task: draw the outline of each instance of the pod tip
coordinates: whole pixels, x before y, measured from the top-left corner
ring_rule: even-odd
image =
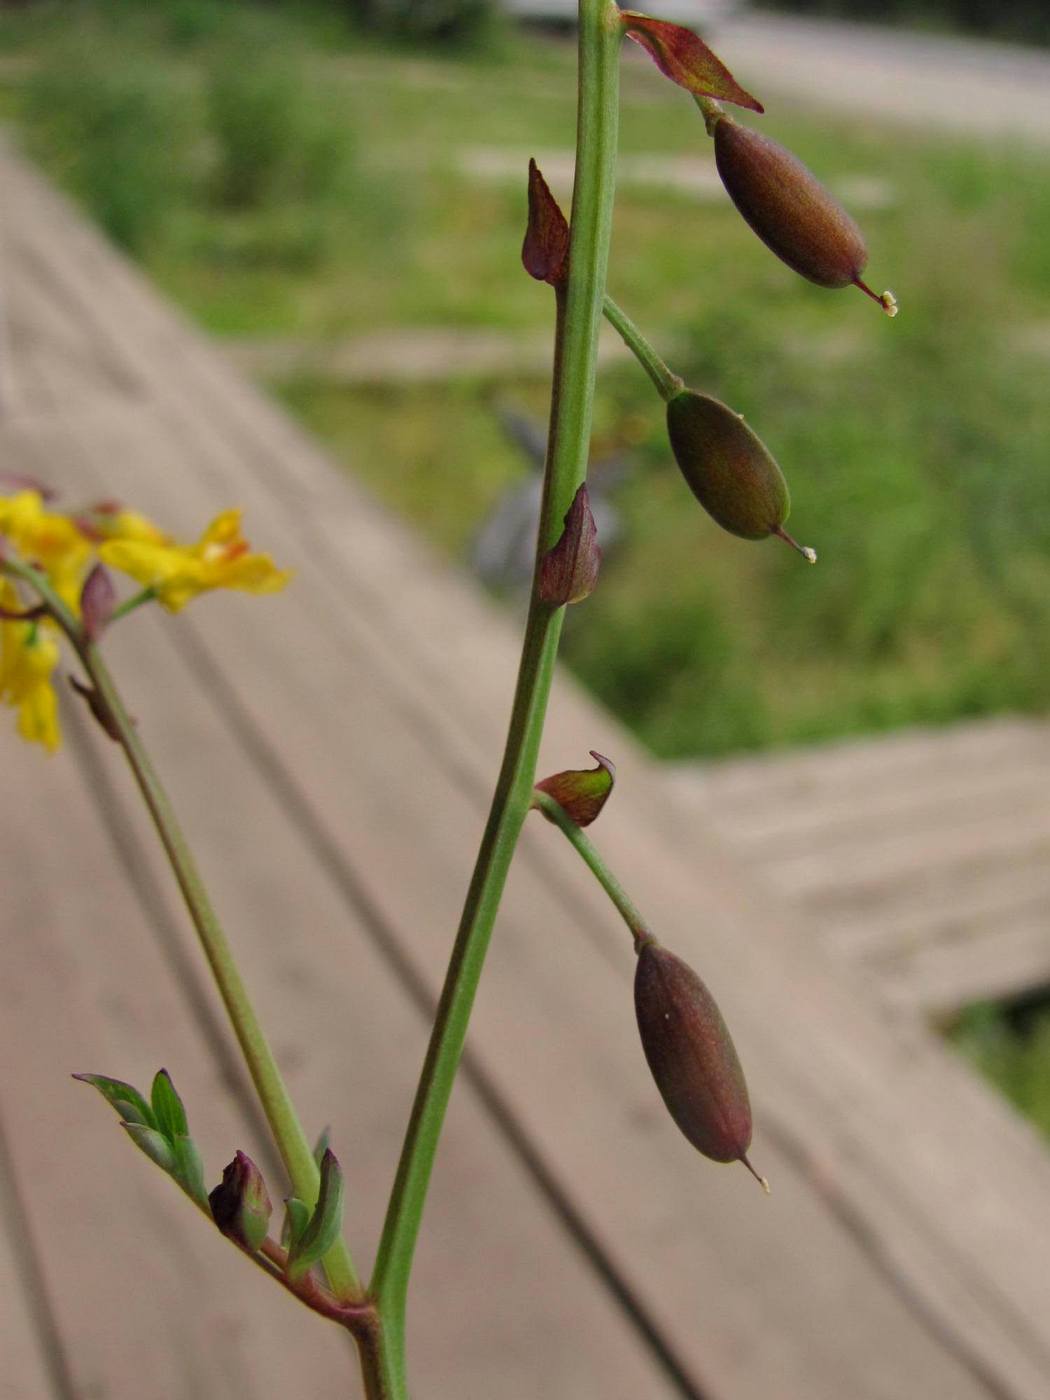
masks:
[[[875,292],[858,276],[854,281],[856,286],[869,297],[878,304],[888,317],[893,318],[898,314],[899,308],[897,300],[892,291],[886,290],[880,295]]]
[[[798,552],[808,563],[813,564],[817,562],[817,553],[812,547],[800,545],[783,527],[778,525],[770,532],[783,540]]]
[[[745,1153],[739,1159],[751,1174],[759,1183],[767,1196],[771,1194],[771,1189],[767,1179],[756,1170]]]

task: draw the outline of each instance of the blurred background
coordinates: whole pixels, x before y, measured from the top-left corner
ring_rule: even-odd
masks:
[[[659,757],[678,764],[1007,713],[1044,715],[1050,700],[1050,405],[1050,127],[1045,108],[1000,105],[1050,80],[1050,11],[1038,0],[796,0],[765,16],[734,0],[651,8],[696,23],[767,109],[762,128],[798,153],[852,210],[869,238],[871,285],[895,291],[903,312],[892,324],[856,292],[829,293],[796,279],[755,240],[723,195],[696,108],[639,53],[626,54],[611,291],[688,382],[743,411],[782,464],[793,491],[792,532],[821,553],[817,570],[773,543],[751,546],[720,532],[691,502],[667,450],[660,406],[642,372],[609,340],[596,403],[594,489],[607,556],[600,590],[568,623],[564,655],[577,676]],[[526,160],[534,154],[562,200],[571,197],[575,58],[569,5],[553,0],[331,0],[309,4],[160,0],[40,1],[0,9],[0,115],[16,141],[143,267],[151,279],[445,556],[519,607],[548,394],[551,298],[520,270]],[[1050,1002],[1043,986],[945,1015],[944,1028],[1046,1132],[1050,1130]]]

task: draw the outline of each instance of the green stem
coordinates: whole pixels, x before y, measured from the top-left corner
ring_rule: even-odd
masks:
[[[533,794],[532,805],[558,826],[595,876],[624,920],[635,941],[636,950],[653,936],[646,922],[621,885],[597,851],[586,834],[553,797],[538,789]]]
[[[694,101],[703,116],[708,136],[713,137],[717,125],[726,115],[722,106],[716,99],[706,96],[694,95]]]
[[[33,586],[75,648],[127,758],[165,850],[204,951],[296,1195],[312,1208],[318,1197],[319,1173],[312,1151],[248,995],[227,940],[167,794],[96,645],[85,638],[82,626],[40,571],[9,555],[3,562],[3,567]],[[322,1261],[334,1294],[341,1300],[359,1299],[362,1292],[346,1244],[339,1240]]]
[[[139,607],[156,599],[157,594],[153,587],[149,586],[143,588],[137,593],[128,598],[116,607],[111,615],[110,622],[113,623],[127,616]]]
[[[597,343],[611,228],[618,105],[619,12],[611,0],[581,0],[579,34],[579,98],[575,185],[571,224],[570,273],[564,295],[560,295],[548,454],[533,588],[504,758],[444,984],[388,1208],[371,1285],[384,1325],[382,1349],[399,1397],[405,1394],[403,1347],[405,1306],[410,1270],[438,1140],[461,1054],[480,975],[514,849],[530,805],[538,752],[564,612],[540,602],[537,589],[539,559],[555,542],[564,516],[587,470]]]
[[[682,391],[684,384],[682,378],[674,374],[634,323],[612,298],[606,295],[603,304],[603,312],[607,320],[619,334],[645,370],[663,399],[668,401]]]
[[[312,1208],[318,1196],[319,1174],[310,1143],[302,1127],[242,979],[230,947],[170,801],[97,647],[88,642],[80,648],[84,665],[110,717],[168,857],[205,954],[296,1195]],[[338,1241],[324,1258],[324,1268],[336,1297],[349,1299],[360,1295],[360,1286],[345,1243]]]

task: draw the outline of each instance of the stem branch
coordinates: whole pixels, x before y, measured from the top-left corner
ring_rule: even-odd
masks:
[[[555,365],[547,459],[534,580],[504,758],[455,941],[390,1200],[371,1285],[383,1322],[383,1351],[399,1397],[405,1394],[403,1349],[405,1305],[410,1270],[438,1140],[459,1062],[480,975],[514,849],[530,805],[538,751],[565,609],[547,606],[538,596],[539,558],[555,543],[562,519],[587,470],[598,330],[602,307],[611,225],[618,109],[619,12],[611,0],[581,0],[579,34],[579,108],[568,283],[558,296]]]
[[[77,652],[117,740],[121,744],[173,870],[296,1195],[312,1208],[318,1197],[319,1173],[313,1154],[251,1002],[227,940],[169,798],[96,644],[86,639],[82,626],[41,571],[8,553],[2,566],[37,591]],[[340,1239],[324,1257],[324,1267],[335,1296],[344,1302],[360,1298],[362,1290],[345,1243]]]
[[[613,299],[606,294],[603,303],[603,313],[608,321],[618,333],[649,376],[665,402],[676,396],[685,387],[682,378],[674,374],[631,319]]]
[[[560,829],[597,879],[624,920],[635,941],[636,952],[652,935],[651,930],[638,910],[585,833],[553,797],[538,788],[533,794],[532,805]]]

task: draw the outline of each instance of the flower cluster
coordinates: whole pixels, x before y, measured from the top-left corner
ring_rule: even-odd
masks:
[[[79,626],[83,615],[86,579],[101,564],[128,576],[140,585],[140,591],[116,610],[122,616],[141,604],[154,601],[175,613],[200,593],[224,587],[265,594],[283,588],[289,577],[267,554],[253,553],[241,530],[241,511],[229,509],[215,518],[195,543],[181,544],[140,513],[107,501],[68,515],[48,508],[43,491],[28,487],[0,500],[0,700],[16,709],[19,735],[54,751],[60,743],[53,675],[59,660],[58,636],[62,611]],[[58,602],[49,607],[47,595],[32,596],[34,573]],[[85,636],[93,635],[83,616]],[[25,585],[24,597],[15,579]]]

